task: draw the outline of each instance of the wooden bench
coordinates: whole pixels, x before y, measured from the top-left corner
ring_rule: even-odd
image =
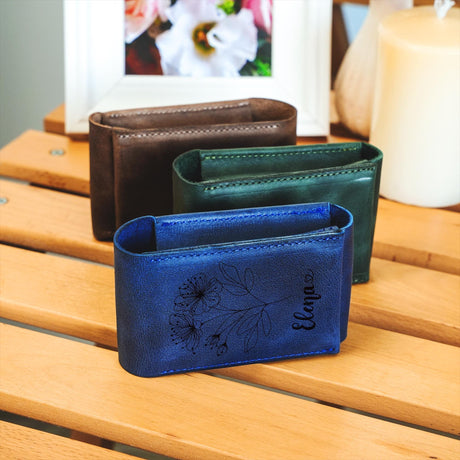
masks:
[[[92,236],[90,219],[88,145],[86,141],[74,141],[59,133],[28,131],[0,151],[0,252],[0,315],[5,319],[0,330],[0,410],[72,430],[79,439],[103,439],[142,449],[140,456],[152,452],[175,458],[331,459],[458,458],[460,426],[460,212],[418,208],[380,199],[370,283],[353,286],[349,334],[338,355],[252,365],[150,379],[134,377],[120,368],[117,357],[112,244],[97,242]],[[0,457],[12,458],[132,458],[119,452],[73,439],[60,437],[15,423],[0,422]],[[331,135],[327,142],[346,140]],[[300,144],[314,141],[299,138]]]

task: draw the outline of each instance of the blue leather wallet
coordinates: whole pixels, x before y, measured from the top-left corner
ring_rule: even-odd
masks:
[[[337,353],[346,336],[352,279],[353,243],[353,216],[344,208],[326,202],[172,215],[159,217],[145,216],[130,221],[119,228],[114,237],[116,305],[119,360],[123,368],[135,375],[147,377],[313,355]]]

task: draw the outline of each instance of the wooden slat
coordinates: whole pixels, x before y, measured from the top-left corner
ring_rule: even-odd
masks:
[[[280,389],[340,405],[455,434],[460,436],[460,394],[458,385],[460,376],[460,348],[449,346],[375,328],[349,323],[349,336],[344,342],[340,353],[334,356],[282,361],[270,364],[259,364],[223,369],[219,369],[216,373],[247,381]]]
[[[5,197],[8,201],[0,206],[0,241],[37,249],[81,257],[86,259],[109,264],[113,263],[113,248],[111,243],[96,241],[92,235],[90,216],[90,202],[88,198],[35,187],[0,179],[0,196]]]
[[[0,245],[0,315],[8,319],[78,337],[111,347],[116,347],[116,323],[114,289],[114,275],[111,267],[88,263],[82,261]]]
[[[0,458],[7,460],[60,460],[64,459],[73,460],[135,460],[133,456],[95,446],[30,428],[1,421],[0,422]]]
[[[1,405],[3,409],[81,431],[87,430],[98,436],[180,458],[255,458],[274,459],[285,458],[287,445],[290,459],[321,458],[416,458],[433,456],[452,459],[460,444],[456,440],[334,408],[198,373],[180,375],[149,379],[138,378],[127,373],[117,365],[115,352],[68,340],[2,324],[0,328],[0,361],[2,365],[2,378],[0,382]]]
[[[297,360],[285,364],[271,364],[233,368],[216,372],[326,401],[441,430],[456,433],[460,424],[458,412],[460,400],[457,384],[460,349],[395,333],[350,323],[350,333],[339,356],[325,358]],[[113,274],[110,268],[9,247],[0,246],[0,266],[8,267],[0,281],[0,304],[2,317],[50,329],[114,347],[116,343],[116,333]],[[444,391],[432,394],[428,388],[435,381]],[[381,275],[391,274],[393,263],[379,261],[391,265]],[[37,277],[37,270],[42,270],[48,277]],[[416,386],[416,382],[426,382],[426,386]],[[401,309],[406,301],[402,298]],[[432,271],[414,268],[429,273]]]
[[[76,336],[82,329],[87,334],[85,338],[107,346],[116,346],[115,327],[113,269],[106,267],[92,265],[81,261],[71,260],[0,245],[0,298],[3,314],[10,319],[46,328],[49,322],[56,331]],[[457,276],[373,258],[371,269],[371,279],[369,283],[353,286],[350,315],[352,321],[458,346],[460,341],[460,318],[458,304],[460,296],[460,278]],[[36,278],[37,269],[47,273],[46,277]],[[22,289],[25,283],[34,289]]]
[[[24,133],[0,150],[0,174],[38,184],[83,194],[89,195],[89,158],[87,142],[75,142],[64,136],[29,130]],[[64,155],[57,155],[50,152],[63,151]]]
[[[65,104],[61,104],[45,116],[43,120],[43,128],[45,132],[58,134],[65,135]]]
[[[374,257],[371,262],[370,282],[353,286],[352,291],[350,316],[351,320],[360,323],[456,346],[460,346],[460,276],[380,259]]]
[[[373,256],[442,271],[449,273],[460,274],[460,213],[437,209],[428,209],[380,199],[374,241]]]

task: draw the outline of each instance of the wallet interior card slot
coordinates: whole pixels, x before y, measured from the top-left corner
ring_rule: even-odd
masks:
[[[195,179],[203,181],[222,180],[247,177],[258,177],[272,174],[299,173],[303,171],[310,172],[347,166],[351,167],[366,163],[369,159],[369,152],[362,143],[351,143],[346,147],[334,147],[333,143],[326,147],[322,145],[310,146],[306,148],[301,146],[273,149],[254,148],[250,149],[226,149],[210,151],[200,150],[190,154],[196,164],[195,169],[200,169],[200,177]]]
[[[333,233],[339,227],[333,223],[329,206],[319,205],[303,210],[280,211],[255,208],[242,210],[235,210],[226,212],[218,211],[211,213],[204,213],[196,214],[193,218],[185,215],[182,220],[175,216],[173,220],[165,216],[155,224],[156,242],[156,250],[174,249],[183,247],[233,243],[239,241],[251,240],[256,237],[260,240],[270,238],[282,238],[298,234],[315,234],[319,232],[326,232]],[[302,216],[308,216],[308,219],[302,219]],[[217,232],[216,224],[220,224]]]
[[[254,239],[261,240],[269,238],[281,238],[301,234],[305,236],[312,235],[338,233],[343,226],[347,223],[341,215],[335,217],[329,203],[320,203],[301,210],[293,207],[285,206],[281,211],[275,207],[232,210],[156,217],[152,216],[147,216],[131,221],[131,230],[135,236],[128,239],[126,231],[118,236],[120,244],[129,251],[136,254],[152,254],[157,251],[165,251],[175,249],[231,243]]]
[[[150,377],[174,373],[313,355],[337,353],[346,336],[351,287],[353,217],[346,209],[327,203],[310,204],[154,217],[144,215],[125,224],[115,233],[115,279],[119,359],[122,366],[135,375]]]

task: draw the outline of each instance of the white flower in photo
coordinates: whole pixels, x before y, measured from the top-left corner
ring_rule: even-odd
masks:
[[[137,38],[150,27],[150,26],[158,17],[163,21],[167,20],[165,13],[167,8],[170,7],[171,0],[125,0],[125,42],[129,44]]]
[[[255,59],[257,51],[257,33],[252,12],[248,9],[243,8],[236,14],[227,15],[218,7],[215,0],[179,0],[165,12],[172,24],[172,28],[157,36],[156,44],[160,52],[162,68],[165,75],[177,75],[199,77],[217,76],[234,77],[239,75],[239,71],[247,62]]]

